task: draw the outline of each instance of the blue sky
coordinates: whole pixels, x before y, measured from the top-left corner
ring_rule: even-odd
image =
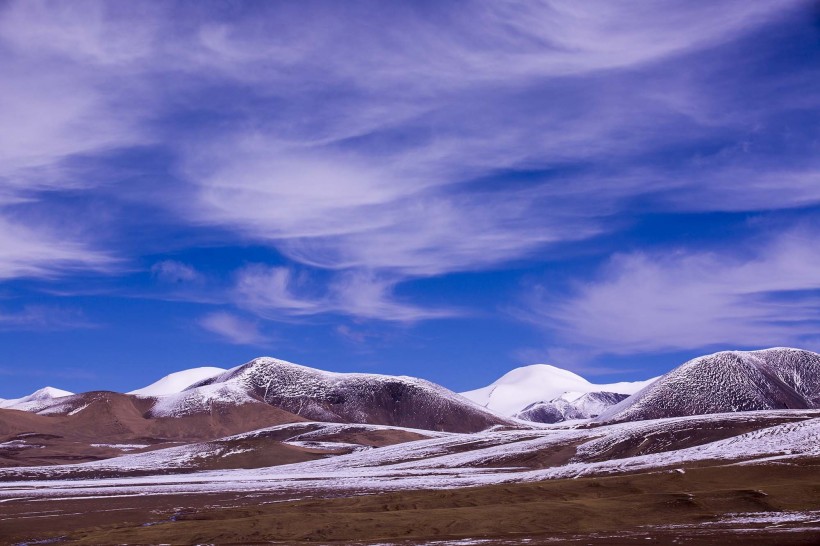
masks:
[[[204,365],[232,366],[264,354],[330,370],[418,375],[460,391],[486,384],[514,366],[545,361],[595,379],[638,379],[664,372],[691,356],[722,349],[791,345],[820,351],[820,11],[814,1],[747,1],[604,2],[3,2],[0,6],[0,374],[0,397],[18,396],[47,384],[76,391],[137,388],[175,370]]]

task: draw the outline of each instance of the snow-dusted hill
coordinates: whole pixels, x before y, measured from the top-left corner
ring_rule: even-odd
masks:
[[[632,396],[605,411],[597,418],[601,421],[625,421],[727,412],[775,409],[805,409],[820,408],[820,354],[792,348],[773,348],[759,351],[726,351],[693,359],[673,370]]]
[[[351,438],[331,433],[333,429],[357,430],[358,437],[380,427],[356,427],[302,423],[271,427],[202,444],[198,443],[138,454],[127,454],[103,461],[47,467],[0,469],[0,503],[10,498],[56,496],[151,494],[166,492],[223,493],[227,491],[296,490],[301,497],[323,490],[349,492],[442,489],[563,478],[575,478],[652,471],[662,481],[661,470],[676,478],[686,474],[685,468],[704,465],[771,464],[772,460],[796,466],[820,457],[820,414],[810,409],[697,416],[622,423],[609,423],[593,427],[561,426],[527,429],[491,430],[468,434],[432,434],[417,430],[404,430],[421,437],[370,449],[350,445]],[[166,475],[167,469],[196,468],[209,460],[271,450],[272,442],[287,442],[291,447],[304,448],[319,438],[315,448],[329,450],[333,441],[342,441],[348,453],[292,464],[266,465],[262,468]],[[151,475],[126,477],[142,470],[151,471]],[[268,439],[267,443],[250,443]]]
[[[172,373],[145,387],[128,392],[127,394],[143,396],[158,396],[177,393],[196,383],[225,372],[225,368],[211,367],[199,367]]]
[[[651,383],[654,379],[636,382],[624,382],[609,384],[594,384],[573,372],[545,364],[535,364],[514,369],[486,387],[461,393],[465,397],[480,405],[505,416],[514,416],[533,404],[552,401],[566,393],[571,393],[578,397],[585,393],[598,392],[609,392],[630,395]]]
[[[515,415],[515,417],[524,420],[543,423],[556,423],[569,420],[580,419],[586,419],[596,417],[608,408],[627,398],[629,395],[609,392],[593,392],[580,395],[576,393],[566,393],[559,397],[548,402],[544,401],[531,404]]]
[[[12,409],[26,411],[37,411],[51,404],[55,398],[60,398],[73,395],[74,393],[52,387],[46,386],[29,395],[15,399],[9,399],[0,401],[0,408]]]
[[[482,430],[493,425],[508,423],[504,418],[487,411],[455,393],[433,383],[413,377],[355,373],[337,373],[327,372],[264,356],[200,382],[179,393],[160,397],[150,415],[157,417],[188,415],[208,411],[215,405],[227,406],[261,401],[308,419],[323,421],[378,424],[458,432]]]

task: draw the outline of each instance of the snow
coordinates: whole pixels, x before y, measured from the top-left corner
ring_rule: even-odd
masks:
[[[820,355],[789,349],[773,349],[765,351],[719,353],[688,362],[617,406],[619,413],[632,408],[666,409],[690,394],[730,406],[729,412],[613,422],[562,423],[555,425],[523,424],[517,429],[505,426],[472,433],[438,432],[386,425],[304,422],[273,426],[212,441],[176,446],[86,463],[56,466],[0,469],[0,503],[37,497],[60,499],[108,496],[183,494],[218,492],[280,491],[298,498],[309,496],[460,487],[641,472],[684,473],[695,465],[741,465],[786,464],[820,456],[820,410],[807,409],[774,409],[733,412],[734,405],[747,399],[755,402],[777,400],[766,387],[772,383],[794,403],[817,404],[820,387]],[[364,374],[341,374],[325,372],[273,359],[257,359],[247,364],[205,379],[180,392],[156,396],[155,415],[179,415],[206,408],[215,401],[262,404],[261,399],[323,399],[340,393],[352,400],[362,392],[372,392],[386,382],[431,391],[451,403],[465,403],[454,393],[420,379]],[[601,391],[622,392],[649,382],[597,386],[570,372],[542,364],[514,370],[489,387],[466,393],[491,408],[508,409],[530,397],[581,408],[590,413],[609,403]],[[259,438],[332,453],[352,452],[312,461],[254,469],[195,471],[205,461],[266,448],[266,442],[247,442]],[[351,433],[366,430],[404,430],[420,434],[424,439],[377,448],[350,443]],[[0,445],[0,450],[39,446],[24,442],[21,435]],[[148,447],[137,444],[94,444],[128,451]],[[155,474],[161,468],[189,473]],[[347,440],[333,443],[334,436]]]
[[[139,470],[185,466],[201,458],[225,455],[238,448],[222,440],[194,446],[182,446],[88,463],[50,467],[0,470],[0,502],[21,498],[45,497],[63,499],[99,495],[167,494],[219,492],[277,491],[293,493],[294,499],[315,494],[347,494],[414,489],[439,489],[644,471],[678,472],[690,464],[704,462],[727,464],[765,464],[771,461],[783,462],[820,455],[820,413],[809,410],[796,411],[780,410],[664,419],[580,428],[565,425],[527,430],[496,430],[470,434],[440,433],[437,437],[312,461],[264,468],[193,472],[184,474],[81,479],[67,479],[72,471],[87,469],[98,475],[101,470]],[[670,447],[668,451],[609,460],[590,461],[609,445],[622,439],[684,427],[709,427],[728,421],[738,424],[745,420],[758,423],[762,428],[751,432],[685,449]],[[522,455],[553,452],[563,446],[578,446],[574,457],[543,468],[532,469],[519,466]],[[304,431],[305,427],[350,426],[299,423],[283,426],[282,430]],[[10,482],[20,470],[46,478]],[[767,419],[783,424],[767,426]],[[795,421],[782,423],[784,416]]]
[[[12,440],[0,443],[0,449],[18,449],[39,448],[43,448],[44,446],[36,444],[30,444],[24,440],[20,439]]]
[[[238,405],[249,403],[259,403],[259,401],[253,398],[245,391],[235,385],[217,383],[215,384],[205,385],[182,391],[178,393],[156,396],[157,401],[151,411],[152,417],[178,417],[208,411],[212,404],[219,403]]]
[[[282,442],[285,444],[308,449],[314,449],[328,451],[358,451],[372,449],[372,447],[354,443],[335,442],[325,441],[307,441],[294,440]]]
[[[198,367],[172,373],[145,387],[128,392],[129,394],[148,397],[166,395],[180,392],[192,385],[227,371],[226,369],[215,367]]]
[[[622,394],[633,394],[654,381],[657,378],[636,382],[624,382],[608,384],[595,384],[572,372],[548,364],[535,364],[514,369],[486,387],[461,393],[461,395],[488,409],[506,416],[513,416],[528,406],[535,403],[554,400],[565,393],[576,393],[581,394],[599,391],[612,392]]]
[[[35,411],[47,405],[54,399],[73,395],[74,393],[48,386],[46,386],[29,395],[20,398],[4,400],[0,401],[0,408],[12,409],[26,411]]]
[[[724,351],[692,359],[671,371],[629,398],[606,410],[597,418],[601,421],[617,421],[741,411],[789,408],[794,409],[820,408],[820,354],[789,348],[773,348],[756,351]]]
[[[102,448],[109,448],[118,449],[124,451],[130,451],[134,450],[143,449],[152,446],[149,444],[89,444],[93,447]]]
[[[572,420],[587,419],[598,416],[602,411],[626,398],[629,395],[607,392],[594,392],[586,393],[568,392],[548,402],[537,402],[526,407],[515,415],[516,418],[532,422],[553,423]]]
[[[70,415],[75,415],[79,413],[90,405],[91,404],[84,404],[68,411],[67,415],[72,416]],[[46,414],[45,412],[41,412],[41,414]]]
[[[447,422],[449,426],[459,425],[458,416],[469,414],[475,420],[471,426],[480,427],[482,422],[489,426],[500,423],[503,419],[444,387],[419,378],[376,374],[328,372],[269,357],[259,357],[247,363],[195,384],[178,394],[161,396],[152,412],[153,416],[180,416],[201,411],[214,401],[236,404],[252,402],[264,402],[312,420],[334,422],[372,423],[374,413],[390,411],[389,417],[398,420],[394,424],[415,426],[422,423],[430,423],[431,428]],[[403,403],[412,408],[397,412],[383,409],[388,406],[394,408]]]

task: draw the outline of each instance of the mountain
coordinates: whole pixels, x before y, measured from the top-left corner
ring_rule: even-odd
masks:
[[[533,404],[554,400],[565,393],[572,393],[579,395],[594,392],[609,392],[623,394],[633,394],[653,381],[654,379],[637,382],[624,382],[609,384],[593,384],[573,372],[545,364],[535,364],[514,369],[486,387],[461,393],[465,397],[490,410],[506,416],[514,416]]]
[[[155,417],[182,416],[206,411],[214,404],[228,406],[245,404],[254,401],[260,401],[310,420],[346,423],[364,423],[458,432],[472,432],[511,422],[478,406],[457,394],[431,382],[411,377],[356,373],[334,373],[319,370],[268,357],[263,357],[198,383],[177,394],[158,397],[156,404],[149,414]]]
[[[629,395],[610,392],[590,392],[579,396],[575,393],[567,393],[548,402],[542,401],[531,404],[515,415],[516,418],[534,422],[549,423],[556,423],[569,420],[594,418],[610,407],[627,398]]]
[[[259,429],[309,420],[352,424],[372,431],[371,442],[406,441],[419,435],[405,430],[461,432],[480,432],[496,425],[515,424],[442,387],[421,379],[370,374],[346,374],[326,372],[270,358],[258,358],[246,364],[204,379],[178,392],[160,393],[175,389],[196,374],[210,376],[209,371],[197,370],[173,374],[134,394],[98,391],[54,397],[55,391],[46,390],[25,403],[24,411],[0,410],[0,466],[33,466],[95,461],[125,454],[135,454],[173,447],[182,455],[190,451],[178,444],[198,444],[201,452],[230,455],[236,464],[281,464],[312,458],[329,456],[361,447],[341,444],[359,443],[346,440],[328,447],[323,444],[328,438],[303,438],[305,445],[249,444],[242,439],[237,446],[225,444],[216,451],[211,449],[218,438]],[[380,426],[400,427],[406,431],[378,432]],[[221,465],[210,457],[207,464]],[[375,438],[384,434],[394,440]]]
[[[185,443],[207,441],[226,436],[277,425],[305,421],[301,417],[258,401],[228,408],[216,407],[209,411],[174,418],[152,417],[149,413],[156,399],[103,391],[93,391],[54,399],[37,411],[15,411],[0,408],[0,466],[49,465],[105,459],[127,452],[151,450]]]
[[[125,436],[143,433],[153,437],[162,427],[143,422],[193,417],[199,428],[188,436],[209,439],[217,430],[223,433],[238,433],[260,427],[307,419],[316,421],[384,425],[457,432],[475,432],[497,425],[511,425],[509,421],[434,383],[413,377],[355,373],[331,373],[263,356],[231,370],[208,367],[186,370],[168,375],[146,387],[123,394],[105,391],[98,391],[73,395],[68,392],[47,388],[23,399],[4,401],[4,406],[22,409],[45,416],[69,416],[99,412],[102,419],[128,423],[122,431]],[[105,404],[113,404],[129,416],[125,419],[111,415]],[[164,434],[169,437],[179,435],[180,431],[174,430]],[[139,420],[131,419],[139,413]]]
[[[41,408],[51,404],[54,399],[73,395],[74,393],[52,387],[46,386],[29,395],[20,398],[4,400],[0,401],[0,408],[12,409],[24,411],[37,411]]]
[[[143,396],[158,396],[177,393],[194,384],[219,374],[224,373],[226,369],[215,367],[198,367],[173,373],[172,373],[145,387],[128,392],[127,394]]]
[[[685,363],[620,403],[606,410],[597,418],[601,421],[625,421],[728,412],[775,409],[809,409],[820,408],[820,354],[792,348],[773,348],[759,351],[726,351],[696,358]]]

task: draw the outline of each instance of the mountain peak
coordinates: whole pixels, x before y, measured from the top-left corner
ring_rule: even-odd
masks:
[[[56,398],[60,398],[73,395],[72,392],[47,386],[37,390],[30,394],[21,398],[4,400],[0,401],[0,408],[16,409],[21,410],[30,410],[41,403],[49,401]]]
[[[624,394],[631,394],[639,390],[654,379],[637,382],[625,382],[610,384],[594,384],[574,372],[546,364],[534,364],[513,369],[486,387],[461,393],[462,395],[480,405],[506,416],[512,416],[537,403],[554,400],[568,392],[578,396],[591,392],[602,391]]]
[[[151,412],[156,416],[177,416],[210,410],[211,403],[264,403],[311,420],[350,423],[384,424],[432,430],[477,431],[499,424],[509,424],[506,420],[477,406],[445,388],[425,380],[411,377],[361,373],[339,373],[320,370],[269,357],[260,357],[232,369],[194,384],[177,395],[163,398]]]
[[[623,421],[715,413],[773,409],[808,409],[820,406],[820,354],[784,346],[754,351],[723,351],[695,358],[674,369],[634,395],[602,413],[598,418],[603,421]]]
[[[45,399],[56,398],[73,395],[75,393],[49,386],[45,386],[20,400],[21,402],[26,401],[40,400]]]
[[[226,372],[226,369],[215,367],[198,367],[172,373],[145,387],[128,392],[127,394],[142,396],[159,396],[176,393],[180,392],[192,385],[219,374]]]
[[[508,372],[493,383],[493,385],[535,381],[545,382],[552,382],[558,380],[571,381],[586,384],[590,382],[574,372],[548,364],[539,363],[516,368]]]

